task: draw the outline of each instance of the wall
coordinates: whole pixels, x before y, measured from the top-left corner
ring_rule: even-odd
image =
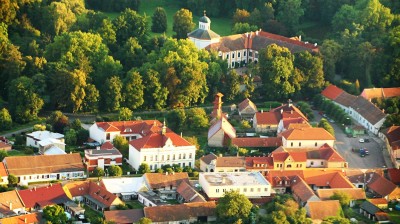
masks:
[[[334,140],[288,140],[283,137],[282,136],[282,141],[283,147],[288,148],[319,148],[326,143],[327,144],[332,147],[333,147],[334,143]]]
[[[27,185],[28,183],[35,182],[46,181],[57,180],[74,179],[85,178],[86,176],[85,171],[77,171],[75,172],[53,173],[39,174],[26,175],[23,175],[15,176],[20,178],[20,180],[19,184],[23,185]]]

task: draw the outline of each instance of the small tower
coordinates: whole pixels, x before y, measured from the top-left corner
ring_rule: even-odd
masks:
[[[214,105],[213,110],[210,117],[218,119],[222,117],[222,104],[223,104],[222,100],[223,94],[221,93],[217,93],[215,96],[213,104]]]
[[[162,130],[162,135],[165,135],[167,130],[167,128],[165,120],[165,118],[163,123]]]
[[[189,33],[188,34],[188,38],[195,44],[198,49],[202,49],[213,43],[218,43],[220,39],[220,36],[216,33],[211,30],[211,20],[206,16],[206,12],[204,9],[204,13],[203,15],[199,20],[199,25],[197,29]]]

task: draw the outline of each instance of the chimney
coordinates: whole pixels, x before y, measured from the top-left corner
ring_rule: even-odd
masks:
[[[50,187],[52,187],[52,183],[50,183]]]
[[[291,110],[291,114],[293,114],[293,110]]]
[[[261,110],[261,113],[263,113],[263,110]]]
[[[299,36],[299,41],[301,41],[301,37],[302,38],[300,34]]]
[[[165,175],[168,175],[168,172],[166,172]]]
[[[36,191],[36,185],[34,188],[34,191]]]
[[[9,210],[12,210],[12,202],[10,202],[9,205]]]
[[[282,115],[283,113],[283,109],[282,108],[280,112],[281,112]]]
[[[222,184],[225,184],[226,182],[226,180],[224,176],[222,179]]]
[[[96,150],[100,150],[100,146],[98,146],[97,145]]]
[[[24,223],[28,223],[27,220],[27,218],[24,218]]]
[[[256,33],[256,36],[258,36],[259,32],[258,30],[254,33]]]
[[[317,43],[315,43],[314,45],[316,48],[317,44]]]
[[[249,35],[249,34],[247,31],[245,34],[247,39]]]

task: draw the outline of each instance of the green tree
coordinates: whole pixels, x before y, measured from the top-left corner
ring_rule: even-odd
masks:
[[[258,30],[258,27],[255,25],[251,25],[247,23],[235,23],[232,29],[232,33],[235,34],[242,34],[244,33]]]
[[[190,108],[186,113],[186,122],[188,126],[191,130],[202,130],[208,127],[208,122],[209,124],[208,117],[208,116],[203,108]]]
[[[100,94],[98,90],[95,85],[91,84],[87,84],[84,91],[85,91],[85,97],[82,104],[82,111],[85,112],[97,112],[98,110],[98,102],[100,98]]]
[[[230,69],[227,74],[223,75],[222,78],[224,83],[222,84],[221,91],[224,95],[226,100],[230,102],[232,102],[237,98],[240,93],[240,76],[234,69]]]
[[[337,216],[333,216],[325,218],[321,224],[348,224],[353,223],[348,219],[343,217]]]
[[[161,7],[157,7],[154,12],[153,16],[152,17],[152,24],[151,28],[152,32],[159,33],[161,33],[166,32],[167,28],[167,18],[165,10]]]
[[[45,7],[44,15],[44,19],[46,22],[44,26],[46,31],[53,36],[58,35],[64,32],[67,32],[76,20],[76,16],[72,11],[65,3],[66,2],[51,2],[50,6]]]
[[[143,81],[143,85],[146,87],[143,91],[144,105],[147,108],[153,108],[157,110],[161,110],[165,108],[168,95],[168,90],[165,86],[164,87],[160,81],[160,76],[158,72],[152,69],[146,69],[142,76]]]
[[[70,128],[72,129],[67,130],[65,134],[65,140],[66,144],[71,145],[76,145],[77,141],[77,133],[74,129]]]
[[[133,110],[143,105],[144,101],[143,96],[144,92],[144,88],[145,88],[142,82],[142,78],[140,74],[137,72],[132,70],[128,72],[127,76],[124,81],[123,95],[124,101],[124,105],[130,109]]]
[[[319,123],[318,126],[318,127],[322,127],[323,128],[333,136],[335,136],[335,132],[333,128],[325,118],[322,118]]]
[[[237,7],[236,11],[233,16],[233,24],[240,23],[248,23],[250,18],[250,14],[247,10],[243,9],[238,9]]]
[[[18,177],[14,176],[16,175],[10,174],[8,176],[8,184],[12,186],[14,186],[18,184]]]
[[[96,177],[102,177],[106,174],[105,173],[104,169],[100,168],[101,167],[96,167],[93,171],[93,175]]]
[[[122,83],[119,77],[116,76],[112,76],[112,77],[106,80],[104,89],[105,88],[102,99],[103,99],[105,107],[105,110],[110,112],[117,111],[120,107],[123,98],[122,95],[121,91],[122,87]]]
[[[187,9],[182,8],[175,13],[173,19],[173,31],[177,34],[173,37],[175,37],[178,39],[183,39],[187,38],[187,34],[192,31],[195,25],[192,21],[193,20],[192,13],[192,12]]]
[[[81,145],[86,142],[88,141],[89,135],[89,131],[85,129],[82,128],[77,131],[77,145]]]
[[[3,23],[9,24],[13,23],[18,11],[19,11],[19,7],[17,1],[9,0],[2,0],[0,6],[0,21],[5,22]]]
[[[66,223],[68,219],[66,215],[62,206],[56,205],[52,205],[50,206],[46,206],[43,210],[43,216],[46,220],[47,221],[54,224],[61,224]]]
[[[349,206],[352,199],[351,200],[351,196],[347,193],[338,191],[335,191],[333,195],[330,198],[330,199],[335,200],[339,200],[340,203],[342,207],[347,207]]]
[[[139,167],[138,172],[142,174],[146,173],[150,173],[151,171],[149,165],[146,163],[142,163]]]
[[[140,40],[146,35],[147,31],[148,24],[146,16],[142,16],[135,11],[128,8],[127,8],[113,21],[116,32],[117,43],[121,45],[127,41],[130,37],[134,37]]]
[[[300,19],[304,14],[304,10],[301,5],[302,4],[301,0],[286,0],[288,1],[280,2],[278,10],[277,19],[284,24],[289,29],[292,34],[296,33],[299,27],[299,23]]]
[[[346,29],[351,29],[354,23],[358,17],[358,11],[353,7],[355,6],[344,4],[340,9],[334,16],[332,20],[332,26],[333,30],[337,32],[341,32]]]
[[[113,138],[113,143],[114,147],[118,149],[123,155],[124,157],[128,158],[129,156],[129,143],[127,139],[125,137],[118,135],[119,136],[115,136],[114,140]]]
[[[111,176],[122,176],[122,168],[118,166],[114,165],[110,166],[107,170],[108,170],[108,174]]]
[[[68,117],[64,115],[61,111],[53,111],[47,119],[47,121],[46,122],[52,126],[52,131],[59,133],[63,133],[64,132],[64,128],[67,127],[68,123]]]
[[[22,76],[12,81],[9,87],[9,106],[11,114],[14,118],[16,122],[25,123],[37,118],[37,115],[44,103],[42,99],[35,92],[33,86],[32,80],[28,77]]]
[[[323,64],[322,59],[318,56],[314,56],[306,51],[295,55],[294,66],[300,71],[303,78],[303,86],[307,92],[311,92],[313,96],[316,93],[321,91],[324,86],[325,82],[323,68]]]
[[[3,130],[9,130],[12,126],[12,118],[9,112],[6,108],[4,108],[0,110],[0,129]],[[1,159],[0,161],[2,161]]]
[[[359,23],[363,25],[365,29],[365,32],[369,38],[377,38],[384,33],[386,33],[388,28],[391,24],[395,16],[391,14],[390,9],[381,4],[380,0],[367,0],[365,1],[361,1],[355,6],[362,7],[359,16],[360,20]],[[366,5],[364,5],[366,1]]]
[[[119,110],[118,119],[120,121],[128,121],[132,120],[133,114],[133,113],[130,109],[125,107],[121,107]]]
[[[332,82],[334,80],[336,72],[336,64],[339,60],[341,58],[342,50],[342,46],[338,43],[336,41],[327,39],[326,41],[325,39],[320,49],[323,60],[323,64],[324,72],[326,79]]]
[[[33,131],[45,131],[46,129],[46,125],[44,124],[35,124],[33,127]]]
[[[246,196],[235,191],[228,191],[230,192],[226,192],[222,198],[220,198],[216,208],[216,211],[218,219],[224,223],[231,223],[237,221],[238,219],[247,220],[250,214],[252,206],[252,204]]]
[[[8,156],[8,155],[7,151],[3,150],[0,150],[0,161],[3,161],[4,158]]]
[[[120,48],[118,54],[118,58],[122,63],[123,64],[126,71],[128,71],[134,67],[140,67],[142,64],[145,57],[145,52],[147,51],[141,47],[143,46],[141,46],[136,38],[131,37],[125,42],[124,46]]]
[[[140,219],[138,223],[139,224],[151,224],[152,222],[152,220],[148,218],[144,217]]]
[[[175,131],[183,131],[183,129],[186,123],[187,116],[185,110],[181,109],[175,109],[170,111],[169,111],[166,118],[167,119],[167,123],[170,128]]]

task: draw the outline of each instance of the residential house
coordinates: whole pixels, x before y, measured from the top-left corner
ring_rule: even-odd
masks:
[[[389,168],[388,170],[387,168],[388,177],[391,182],[397,185],[400,185],[400,169],[396,168]]]
[[[394,163],[395,168],[400,169],[400,126],[393,126],[383,130],[380,134],[381,138],[383,138],[386,144],[386,147],[388,151],[391,158],[393,165]]]
[[[387,209],[388,207],[388,201],[384,198],[372,198],[367,200],[376,206],[381,209]]]
[[[0,219],[6,217],[13,216],[26,213],[25,209],[25,205],[22,200],[17,190],[11,190],[13,191],[8,191],[0,193]],[[1,224],[1,219],[0,222]]]
[[[246,99],[242,101],[242,102],[238,104],[238,112],[242,119],[252,119],[254,116],[257,111],[258,113],[257,107],[250,99],[246,98]]]
[[[43,210],[46,206],[55,205],[61,205],[71,200],[67,196],[62,187],[61,184],[51,184],[43,187],[33,187],[32,189],[20,190],[19,189],[18,193],[23,202],[25,206],[26,210],[31,212],[36,211]]]
[[[181,182],[187,182],[189,185],[189,178],[187,173],[186,172],[178,173],[172,172],[174,173],[168,173],[168,172],[163,174],[159,173],[147,173],[143,175],[147,188],[151,191],[157,192],[158,196],[163,199],[176,199],[177,197],[177,193],[176,191]],[[146,198],[141,198],[141,195],[139,195],[139,201],[143,202]]]
[[[144,177],[140,177],[133,177],[111,178],[103,178],[101,181],[101,185],[105,187],[108,191],[116,195],[120,198],[124,200],[128,200],[137,199],[138,197],[137,191],[138,192],[143,191],[147,191],[149,190],[146,185],[144,181]]]
[[[83,181],[79,182],[75,182],[67,183],[64,187],[65,192],[71,200],[75,200],[83,203],[91,207],[96,210],[103,212],[108,210],[112,210],[116,208],[116,206],[125,204],[122,200],[102,186],[98,183],[90,181]]]
[[[65,151],[65,146],[64,135],[59,133],[56,133],[48,131],[36,131],[26,135],[26,145],[31,147],[38,148],[40,154],[45,154],[47,150],[52,149],[50,148],[58,147],[60,150]]]
[[[400,96],[400,87],[395,87],[393,88],[365,88],[360,95],[361,96],[368,100],[375,99],[383,99]]]
[[[320,201],[320,199],[314,192],[311,188],[301,177],[297,176],[295,176],[291,181],[291,189],[292,195],[297,202],[298,202],[301,207],[304,207],[308,202],[315,201]]]
[[[0,150],[10,151],[12,149],[12,145],[8,142],[7,142],[0,140]]]
[[[229,144],[232,140],[232,139],[236,138],[236,131],[235,129],[223,115],[222,117],[215,121],[215,123],[211,125],[208,131],[208,145],[211,147],[224,147],[229,146]]]
[[[350,201],[349,206],[352,207],[355,205],[357,200],[364,200],[366,199],[366,195],[364,190],[359,188],[336,188],[334,189],[319,189],[316,191],[319,198],[324,201],[328,200],[332,200],[331,197],[337,192],[346,194],[350,197]]]
[[[204,161],[204,159],[202,160],[203,164],[202,171],[207,172],[241,172],[245,171],[245,157],[237,157],[233,156],[229,157],[223,157],[222,155],[218,157],[215,157],[215,159],[209,160],[207,164]],[[207,160],[207,157],[204,158]],[[214,156],[209,156],[212,157]]]
[[[182,181],[180,185],[178,187],[176,191],[177,191],[178,197],[177,195],[177,200],[181,203],[203,202],[205,202],[206,201],[204,197],[195,190],[191,185],[184,181]]]
[[[360,206],[360,213],[369,219],[375,222],[377,221],[379,223],[388,223],[389,219],[390,220],[387,214],[388,213],[383,212],[380,208],[376,206],[372,203],[368,201],[364,201]]]
[[[349,114],[349,108],[351,104],[355,101],[356,97],[356,96],[349,94],[343,90],[338,87],[334,85],[330,85],[324,89],[321,93],[321,95],[330,100],[337,105],[342,108],[345,112]]]
[[[366,177],[366,190],[378,197],[381,197],[386,199],[387,200],[395,200],[400,199],[400,188],[396,185],[391,182],[381,175],[377,173],[369,173]]]
[[[5,185],[8,184],[8,176],[7,171],[5,167],[3,162],[0,162],[0,183],[1,185]]]
[[[199,173],[199,183],[205,193],[209,199],[216,199],[222,197],[227,192],[232,190],[237,191],[249,198],[256,198],[267,197],[271,195],[271,185],[260,172],[219,172],[217,173],[213,173]]]
[[[144,210],[142,209],[131,209],[127,210],[118,210],[108,211],[104,211],[104,218],[106,222],[110,223],[127,224],[138,223],[140,219],[145,217],[144,214]]]
[[[313,223],[320,223],[325,219],[331,216],[338,216],[338,214],[341,214],[342,210],[341,206],[338,200],[331,200],[327,201],[309,201],[305,207],[307,214],[308,218],[309,216],[313,221]]]
[[[273,157],[247,157],[245,158],[246,166],[246,170],[252,172],[259,172],[265,175],[268,170],[270,170],[274,169]]]
[[[160,130],[156,132],[152,132],[142,137],[129,142],[129,163],[134,169],[138,170],[140,165],[143,163],[147,163],[149,165],[150,169],[154,171],[163,166],[177,164],[183,168],[187,166],[194,168],[196,147],[192,144],[166,127],[165,121]]]
[[[273,158],[274,169],[279,170],[288,170],[292,169],[294,170],[303,169],[306,167],[307,159],[306,153],[302,152],[288,152],[286,151],[281,147],[271,153],[271,157]]]
[[[54,155],[48,155],[26,156],[6,157],[3,161],[4,164],[8,173],[13,175],[18,178],[18,183],[22,185],[26,185],[32,182],[73,179],[86,178],[85,169],[83,163],[79,153],[72,153],[74,154]]]
[[[279,134],[282,138],[282,146],[286,148],[319,148],[326,144],[331,147],[334,145],[335,137],[333,136],[323,128],[315,127],[310,127],[312,128],[294,129],[286,130]]]
[[[204,172],[214,172],[214,170],[212,170],[212,171],[208,169],[208,167],[211,163],[212,161],[217,160],[215,159],[219,156],[217,156],[213,153],[209,153],[209,154],[203,156],[199,159],[200,163],[200,170]]]
[[[240,148],[240,147],[249,148],[276,148],[282,145],[281,137],[267,137],[269,138],[261,137],[239,137],[231,140],[231,144],[236,146]]]
[[[189,203],[174,205],[169,205],[153,207],[145,207],[144,210],[145,217],[151,219],[153,224],[175,223],[179,223],[210,222],[216,221],[216,204],[213,200],[208,202],[201,202]]]
[[[219,41],[220,37],[218,34],[211,30],[211,21],[206,15],[205,11],[204,10],[204,15],[199,20],[199,28],[189,33],[188,34],[188,38],[195,44],[198,49],[202,49],[211,44],[220,42]]]
[[[41,213],[30,213],[28,214],[27,214],[16,216],[5,218],[0,219],[0,223],[5,224],[31,224],[44,223],[43,214]]]
[[[122,161],[123,157],[119,150],[113,147],[111,149],[107,147],[112,143],[106,142],[101,147],[97,149],[89,149],[85,150],[85,164],[87,168],[88,171],[92,171],[97,167],[104,169],[110,166],[114,165],[118,166],[122,166]]]
[[[297,117],[299,118],[288,118],[282,119],[280,120],[278,125],[277,132],[278,134],[286,130],[293,129],[300,129],[313,127],[302,117]]]

